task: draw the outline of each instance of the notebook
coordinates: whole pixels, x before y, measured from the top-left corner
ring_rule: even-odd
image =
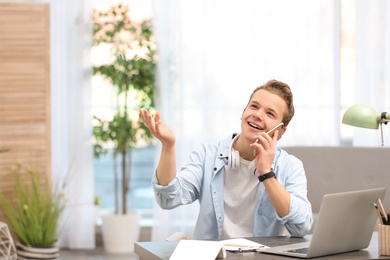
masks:
[[[363,249],[368,247],[377,221],[377,213],[373,203],[379,199],[383,200],[387,188],[370,189],[330,194],[327,194],[323,197],[313,233],[311,241],[282,246],[271,247],[260,252],[264,253],[282,255],[303,258],[310,258],[353,251]]]

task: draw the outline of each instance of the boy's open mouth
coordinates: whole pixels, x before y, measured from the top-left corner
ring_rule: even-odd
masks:
[[[253,128],[257,129],[258,130],[262,130],[264,129],[256,125],[251,122],[247,122],[249,123],[247,124]]]

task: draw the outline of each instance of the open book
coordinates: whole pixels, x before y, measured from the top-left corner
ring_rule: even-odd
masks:
[[[237,252],[241,252],[258,251],[269,248],[268,246],[243,238],[235,238],[231,239],[228,239],[221,241],[224,245],[224,247],[226,251]]]

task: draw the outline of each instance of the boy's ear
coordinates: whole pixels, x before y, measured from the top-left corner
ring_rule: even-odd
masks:
[[[284,133],[286,132],[287,128],[288,127],[284,127],[279,130],[278,139],[276,140],[280,140]]]

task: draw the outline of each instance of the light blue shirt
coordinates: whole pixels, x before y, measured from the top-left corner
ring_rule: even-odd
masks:
[[[200,209],[193,235],[193,239],[221,239],[224,216],[224,184],[225,166],[228,161],[232,136],[216,144],[204,143],[191,153],[189,161],[177,174],[175,178],[165,187],[158,184],[156,173],[151,177],[157,203],[164,209],[171,209],[181,205],[190,204],[197,200],[200,204]],[[255,207],[253,237],[268,236],[279,236],[284,234],[284,226],[292,236],[301,237],[307,234],[311,227],[313,220],[311,205],[307,197],[307,182],[302,161],[278,147],[272,167],[279,182],[291,195],[289,214],[282,218],[276,212],[263,183],[260,183],[257,193],[257,202]]]

